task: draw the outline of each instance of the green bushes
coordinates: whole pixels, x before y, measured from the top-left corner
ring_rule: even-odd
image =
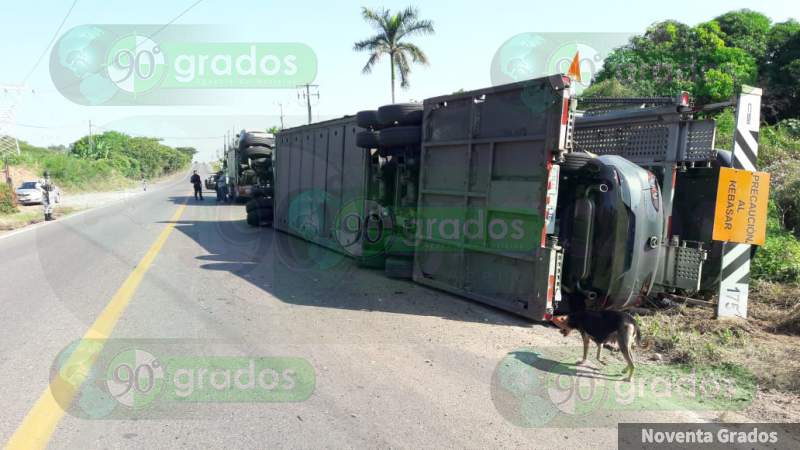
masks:
[[[91,143],[88,137],[81,138],[72,145],[71,154],[85,160],[105,161],[111,167],[124,176],[130,178],[138,178],[142,176],[150,178],[164,175],[175,171],[183,167],[191,161],[192,156],[196,151],[192,148],[181,148],[177,149],[161,144],[158,139],[145,137],[133,137],[117,132],[111,131],[93,137]]]
[[[751,272],[754,278],[763,280],[781,282],[791,282],[800,280],[800,243],[796,236],[782,227],[781,220],[775,202],[771,202],[769,209],[766,243],[757,250],[756,255],[752,262]]]
[[[81,138],[72,145],[70,152],[60,152],[32,146],[24,142],[20,142],[20,155],[12,155],[9,162],[13,165],[26,166],[40,174],[47,170],[58,185],[68,190],[75,191],[114,189],[130,185],[132,180],[139,180],[142,176],[153,178],[175,172],[188,164],[191,160],[194,149],[177,150],[162,144],[156,138],[132,137],[116,132],[108,132],[93,137],[91,146],[88,137]]]
[[[0,183],[0,214],[11,214],[17,212],[17,209],[14,203],[13,195],[13,191],[8,185],[4,183]]]

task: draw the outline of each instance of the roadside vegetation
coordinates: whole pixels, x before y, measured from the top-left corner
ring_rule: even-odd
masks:
[[[58,186],[70,192],[109,190],[128,187],[143,177],[150,179],[171,174],[189,164],[196,150],[190,147],[182,148],[174,148],[164,145],[157,138],[133,137],[118,132],[110,131],[90,138],[86,136],[73,143],[68,149],[59,150],[37,147],[21,141],[20,146],[21,154],[9,156],[9,164],[22,167],[40,176],[47,170]]]
[[[0,183],[0,215],[4,215],[16,213],[18,210],[14,202],[13,194],[12,190],[8,185],[4,183]]]
[[[677,305],[665,310],[653,310],[638,317],[646,347],[641,357],[666,363],[724,370],[739,380],[753,375],[758,385],[758,395],[747,415],[765,420],[794,420],[800,412],[800,302],[800,146],[800,23],[793,20],[774,24],[765,15],[749,10],[727,12],[711,21],[692,26],[669,20],[654,24],[641,35],[631,38],[628,44],[611,52],[592,84],[583,94],[587,96],[672,96],[681,91],[689,91],[698,105],[733,100],[743,84],[764,87],[758,168],[771,174],[770,199],[766,243],[757,249],[751,265],[752,278],[747,321],[715,319],[711,309]],[[733,108],[728,108],[711,114],[717,123],[716,149],[732,150],[735,121]]]
[[[760,132],[759,169],[771,174],[769,224],[766,244],[759,248],[753,261],[752,274],[758,280],[779,282],[800,282],[800,147],[800,49],[800,23],[794,20],[774,24],[763,14],[748,9],[725,13],[712,20],[692,26],[671,20],[655,23],[641,35],[631,38],[628,44],[611,52],[591,86],[583,94],[587,96],[672,96],[683,90],[691,92],[697,104],[707,104],[733,99],[743,83],[764,88],[762,107],[763,124]],[[732,109],[726,109],[712,116],[717,122],[717,148],[731,150],[735,123]]]

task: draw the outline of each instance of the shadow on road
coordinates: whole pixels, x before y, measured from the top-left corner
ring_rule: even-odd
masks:
[[[586,365],[579,365],[575,362],[563,362],[547,358],[536,352],[526,351],[515,351],[508,354],[523,363],[542,372],[547,372],[556,375],[567,375],[575,377],[598,379],[613,381],[617,381],[621,378],[602,373],[599,369]]]
[[[244,220],[221,216],[226,213],[219,213],[220,217],[206,221],[184,220],[176,222],[176,228],[202,246],[209,254],[196,257],[203,262],[202,269],[229,272],[242,278],[284,302],[298,305],[366,311],[373,311],[441,317],[450,320],[517,326],[530,326],[529,322],[492,308],[442,292],[426,288],[407,280],[398,280],[385,277],[382,271],[359,268],[351,258],[270,228],[255,228],[247,226]],[[185,197],[174,197],[169,200],[180,205],[185,201]],[[206,199],[202,204],[215,205],[215,200]],[[193,205],[194,199],[189,199],[188,205]],[[244,207],[233,206],[222,210]]]

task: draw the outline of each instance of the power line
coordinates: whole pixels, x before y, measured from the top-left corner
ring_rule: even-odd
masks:
[[[205,0],[197,0],[154,32],[148,36],[149,40],[168,27],[199,4]],[[81,83],[81,78],[63,86],[63,88],[69,88]],[[137,49],[147,41],[143,40],[135,45],[134,51],[139,50]],[[48,90],[43,92],[60,92],[59,88],[54,90]],[[109,64],[105,61],[101,67],[105,69]],[[48,47],[52,45],[52,40]],[[40,59],[44,56],[44,52]]]
[[[154,36],[162,31],[192,9],[204,0],[198,0],[183,11],[167,23],[150,35],[149,38],[153,38]]]
[[[23,80],[22,84],[26,84],[25,83],[33,73],[41,62],[43,58],[47,53],[47,52],[55,41],[64,25],[66,21],[70,15],[78,1],[79,0],[74,0],[72,4],[53,35],[51,39],[47,45],[39,56],[36,62],[27,74]]]

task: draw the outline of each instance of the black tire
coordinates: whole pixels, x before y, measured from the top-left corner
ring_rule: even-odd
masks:
[[[394,124],[402,125],[419,125],[422,123],[423,111],[423,105],[419,103],[399,103],[380,107],[377,112],[377,118],[380,123],[385,126],[390,126]]]
[[[384,272],[387,277],[401,279],[411,279],[413,274],[413,259],[400,257],[387,257],[385,263]]]
[[[360,111],[356,114],[357,124],[359,127],[367,129],[376,129],[380,127],[380,123],[378,120],[377,111],[373,110],[367,110],[363,111]]]
[[[273,217],[274,213],[272,208],[258,208],[247,213],[246,222],[247,220],[248,225],[255,226],[270,225],[273,221]]]
[[[246,148],[242,152],[243,156],[247,158],[254,159],[272,158],[272,149],[267,147],[259,146],[251,146]]]
[[[246,133],[242,136],[240,136],[239,145],[242,150],[248,147],[255,146],[267,147],[271,148],[274,147],[274,137],[270,137],[262,135],[257,135],[249,133]]]
[[[273,209],[273,199],[265,197],[259,197],[249,200],[246,204],[246,212],[250,213],[251,212],[258,209],[266,209],[264,208]]]
[[[256,199],[258,203],[259,209],[272,209],[274,205],[274,202],[272,198],[265,197],[261,197],[261,198]]]
[[[421,141],[421,126],[398,126],[396,127],[386,128],[380,132],[378,141],[380,147],[398,147],[415,145],[419,145]]]
[[[575,172],[580,170],[584,168],[594,157],[588,153],[582,152],[573,152],[571,153],[567,153],[564,157],[564,161],[561,165],[562,169],[569,172]]]
[[[251,226],[256,227],[260,225],[260,219],[258,213],[254,212],[248,212],[246,220],[247,224]]]
[[[377,148],[379,144],[379,132],[367,130],[356,133],[356,145],[359,147],[368,149]]]

